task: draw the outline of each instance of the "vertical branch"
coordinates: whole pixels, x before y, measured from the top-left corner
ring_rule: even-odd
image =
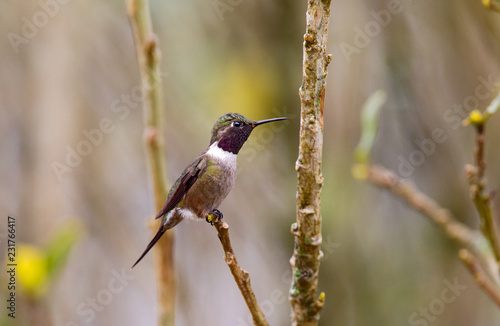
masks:
[[[148,0],[128,0],[127,7],[130,22],[134,31],[138,63],[146,99],[144,105],[144,138],[149,167],[150,177],[153,188],[155,213],[160,211],[167,196],[165,164],[163,160],[165,156],[163,142],[161,91],[161,75],[159,67],[160,54],[156,36],[153,31]],[[165,326],[174,326],[176,288],[175,281],[173,251],[173,231],[168,231],[159,241],[154,250],[154,259],[157,278],[158,300],[158,325]],[[160,220],[150,224],[152,231],[156,233]]]
[[[321,254],[320,248],[322,243],[321,232],[320,198],[323,181],[321,170],[323,135],[323,110],[327,69],[327,65],[332,60],[326,49],[331,0],[309,0],[306,16],[306,32],[304,36],[303,59],[303,76],[302,83],[299,93],[301,100],[301,117],[299,153],[296,168],[298,178],[297,193],[297,222],[293,224],[292,229],[294,236],[294,252],[290,261],[292,268],[293,278],[289,297],[292,307],[292,325],[317,325],[320,311],[324,303],[324,293],[317,298],[318,273]]]
[[[481,230],[489,242],[495,257],[497,264],[500,264],[500,243],[493,216],[491,200],[491,196],[485,188],[485,174],[486,164],[484,160],[485,130],[485,125],[488,115],[482,115],[479,111],[473,110],[466,122],[474,125],[476,129],[476,142],[477,146],[475,150],[475,166],[466,165],[466,170],[470,186],[470,191],[472,199],[480,216],[480,220]]]

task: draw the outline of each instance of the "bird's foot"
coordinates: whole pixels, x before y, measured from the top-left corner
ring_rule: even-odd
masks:
[[[223,218],[223,214],[217,209],[212,209],[214,210],[210,211],[206,218],[206,221],[212,225],[217,222]]]

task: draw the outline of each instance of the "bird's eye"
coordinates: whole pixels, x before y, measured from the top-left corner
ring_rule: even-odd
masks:
[[[234,127],[239,127],[243,124],[239,121],[234,121],[233,124]]]

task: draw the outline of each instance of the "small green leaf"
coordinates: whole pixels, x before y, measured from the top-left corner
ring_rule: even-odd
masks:
[[[73,246],[80,238],[84,231],[84,224],[79,220],[73,219],[75,220],[69,220],[59,227],[50,240],[46,248],[47,261],[47,265],[49,276],[53,277],[57,271],[61,269],[68,257]]]
[[[369,155],[377,135],[378,127],[378,118],[381,107],[386,102],[387,96],[383,90],[378,90],[371,95],[366,101],[362,109],[361,118],[362,135],[359,143],[356,149],[355,155],[357,163],[366,164],[369,160]]]
[[[488,117],[493,114],[497,112],[500,106],[500,91],[499,93],[492,101],[489,105],[486,110],[486,115],[488,115]]]

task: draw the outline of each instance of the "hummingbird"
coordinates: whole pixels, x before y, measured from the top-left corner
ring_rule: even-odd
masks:
[[[218,207],[234,187],[236,176],[237,155],[255,127],[266,123],[288,119],[283,117],[257,121],[250,120],[238,113],[229,113],[220,117],[213,126],[209,147],[204,151],[187,166],[170,189],[164,205],[154,219],[162,219],[159,229],[142,254],[132,267],[136,266],[167,230],[172,228],[186,218],[197,219],[205,218],[207,222],[212,223],[208,216],[221,219],[223,216]]]

